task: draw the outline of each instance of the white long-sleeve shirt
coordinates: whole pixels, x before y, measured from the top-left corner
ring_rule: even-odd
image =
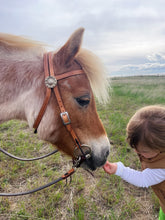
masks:
[[[139,187],[148,187],[160,183],[165,180],[165,169],[153,169],[147,168],[142,171],[138,171],[130,168],[129,167],[125,167],[122,162],[117,162],[117,170],[115,174],[116,175],[121,177],[121,178],[129,183]]]

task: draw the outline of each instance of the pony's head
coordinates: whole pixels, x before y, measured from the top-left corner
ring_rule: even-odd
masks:
[[[72,34],[72,35],[63,47],[53,54],[53,65],[56,76],[70,71],[83,69],[84,74],[74,76],[58,81],[58,86],[65,108],[69,114],[72,127],[79,139],[82,146],[88,146],[91,150],[91,157],[86,165],[85,161],[82,165],[84,167],[88,166],[90,169],[94,170],[98,167],[102,166],[106,161],[109,154],[110,145],[104,128],[97,114],[94,97],[94,93],[100,102],[106,101],[107,97],[107,82],[104,73],[104,69],[99,60],[94,54],[86,50],[81,49],[81,42],[84,29],[80,28]],[[75,156],[75,145],[71,136],[63,124],[60,115],[59,107],[57,103],[56,97],[52,96],[49,105],[38,131],[41,137],[46,140],[57,146],[60,150],[73,157]],[[81,154],[80,150],[76,149],[76,154]]]
[[[106,133],[97,113],[94,96],[101,102],[105,102],[108,96],[107,85],[108,85],[103,66],[99,59],[91,52],[85,49],[81,49],[81,45],[84,29],[81,28],[74,32],[64,46],[52,55],[53,68],[56,76],[64,73],[76,70],[83,70],[84,74],[72,76],[58,81],[58,88],[66,110],[68,113],[71,121],[71,125],[80,142],[83,151],[91,149],[91,156],[88,161],[88,163],[84,162],[82,166],[87,166],[93,170],[101,166],[106,162],[110,146]],[[30,126],[32,126],[38,114],[43,102],[45,96],[46,90],[44,83],[43,52],[43,45],[32,41],[10,35],[0,35],[1,51],[3,59],[1,60],[2,66],[1,78],[5,80],[2,84],[4,94],[8,94],[8,102],[4,102],[4,111],[3,116],[7,115],[4,120],[8,120],[14,118],[27,120]],[[58,147],[58,149],[73,157],[77,156],[82,153],[76,148],[72,137],[64,125],[60,115],[60,108],[53,92],[38,128],[38,133],[40,138],[49,142]],[[4,86],[10,82],[10,87]]]

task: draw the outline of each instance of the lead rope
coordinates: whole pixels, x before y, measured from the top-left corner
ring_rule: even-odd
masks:
[[[39,191],[57,183],[62,180],[66,179],[72,175],[75,171],[76,170],[76,166],[75,166],[66,173],[57,179],[49,183],[35,189],[24,192],[14,193],[0,193],[0,196],[9,196],[7,197],[16,196],[21,196],[31,194]],[[0,151],[10,157],[21,161],[32,161],[42,159],[56,153],[57,152],[59,151],[57,150],[56,150],[50,153],[40,157],[32,158],[23,158],[17,157],[9,153],[1,148],[0,147]]]
[[[33,161],[42,159],[52,155],[58,152],[58,150],[55,150],[45,155],[39,157],[31,158],[24,158],[18,157],[8,152],[1,148],[0,147],[0,151],[6,155],[14,159],[21,161]]]
[[[62,180],[66,179],[72,175],[76,170],[76,168],[73,168],[71,169],[66,173],[57,179],[49,183],[35,189],[29,191],[17,193],[0,193],[0,196],[9,196],[7,197],[11,196],[9,197],[14,196],[21,196],[31,194],[39,191],[48,187],[50,187],[50,186],[55,184],[61,181]]]

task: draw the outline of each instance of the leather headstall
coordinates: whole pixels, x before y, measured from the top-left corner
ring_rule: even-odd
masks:
[[[58,80],[66,79],[66,78],[78,75],[84,74],[84,71],[80,69],[81,70],[75,70],[58,75],[55,75],[54,69],[53,66],[53,53],[51,52],[44,54],[44,65],[45,79],[46,91],[46,95],[43,104],[37,117],[34,123],[33,128],[36,130],[33,132],[37,133],[37,130],[40,123],[48,105],[51,95],[51,93],[54,93],[58,103],[58,105],[60,109],[60,115],[63,123],[70,134],[73,140],[76,145],[80,150],[83,156],[85,156],[81,148],[81,145],[79,139],[73,129],[71,125],[71,121],[68,113],[65,109],[63,102],[58,86]]]

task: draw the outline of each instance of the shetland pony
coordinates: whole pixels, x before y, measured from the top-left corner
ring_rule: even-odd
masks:
[[[107,89],[107,82],[103,66],[98,58],[91,52],[81,48],[81,45],[84,29],[80,28],[73,33],[65,44],[58,50],[53,53],[53,67],[56,75],[75,70],[83,70],[85,74],[78,75],[61,80],[58,83],[59,90],[65,107],[70,117],[72,126],[82,145],[84,144],[90,147],[91,151],[91,157],[87,164],[84,160],[82,167],[87,167],[93,170],[103,165],[106,161],[109,154],[110,144],[103,126],[98,116],[95,105],[94,94],[100,102],[105,102],[108,96]],[[45,97],[46,89],[44,82],[43,54],[46,52],[44,44],[13,35],[5,34],[0,34],[0,123],[13,119],[24,120],[28,123],[31,129],[41,107]],[[52,94],[44,115],[38,128],[38,134],[40,139],[47,141],[54,145],[60,150],[73,158],[75,148],[73,140],[63,124],[61,119],[56,97]]]

